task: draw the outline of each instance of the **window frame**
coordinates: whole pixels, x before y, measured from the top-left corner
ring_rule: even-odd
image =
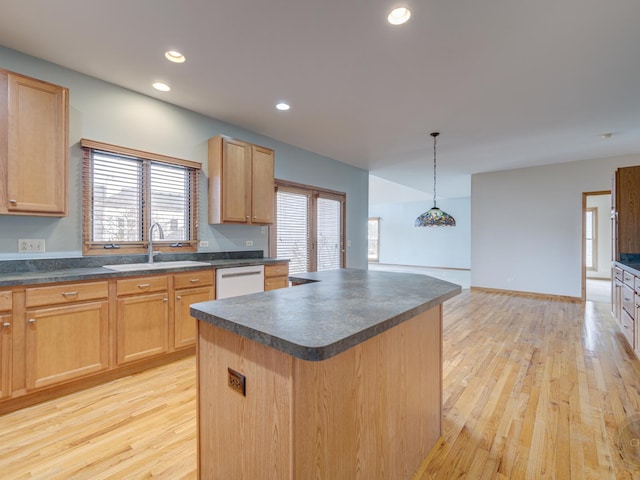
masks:
[[[375,258],[368,257],[368,263],[379,263],[380,239],[380,217],[368,217],[368,223],[372,221],[376,223],[376,234],[375,238],[376,244],[376,251]],[[373,239],[368,236],[368,242]],[[369,252],[369,244],[367,250]]]
[[[346,193],[323,188],[279,179],[275,179],[274,210],[274,222],[270,227],[269,250],[271,257],[277,257],[277,194],[279,190],[305,195],[309,198],[308,207],[308,230],[309,234],[308,259],[309,271],[313,272],[317,271],[317,244],[318,238],[317,223],[317,198],[324,198],[339,201],[341,205],[341,223],[340,227],[341,231],[340,242],[341,242],[340,253],[340,268],[345,268],[346,264],[346,206],[347,198]]]
[[[585,211],[585,267],[587,271],[598,271],[597,245],[598,245],[597,239],[598,235],[597,226],[598,224],[597,219],[598,207],[588,207]],[[592,253],[591,258],[592,261],[590,266],[587,265],[586,251],[587,251],[586,245],[589,240],[591,240],[591,249]],[[592,217],[591,228],[591,232],[592,234],[591,239],[587,238],[587,223],[588,225],[587,217],[590,212]]]
[[[189,239],[184,241],[166,240],[157,239],[153,241],[155,251],[177,253],[198,252],[198,229],[199,191],[198,186],[201,167],[200,163],[86,139],[81,139],[80,144],[83,151],[82,178],[83,194],[82,217],[82,241],[83,255],[147,254],[149,242],[148,236],[150,225],[150,210],[151,198],[149,177],[152,164],[185,168],[190,177],[189,188]],[[92,158],[94,152],[100,152],[105,154],[132,158],[141,162],[143,171],[142,196],[142,220],[138,227],[142,230],[141,239],[137,241],[116,243],[92,240],[93,220],[92,204],[93,181],[93,167]]]

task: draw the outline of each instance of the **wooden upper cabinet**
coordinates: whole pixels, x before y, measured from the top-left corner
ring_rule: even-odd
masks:
[[[618,168],[615,173],[614,195],[615,201],[615,219],[613,229],[615,244],[613,250],[614,260],[620,260],[620,254],[640,254],[640,166]]]
[[[45,216],[66,216],[68,211],[68,89],[52,84],[6,71],[0,69],[0,174],[0,214],[38,215]]]
[[[226,223],[259,224],[270,224],[274,220],[274,150],[219,135],[209,140],[208,166],[209,170],[209,223],[215,224]]]

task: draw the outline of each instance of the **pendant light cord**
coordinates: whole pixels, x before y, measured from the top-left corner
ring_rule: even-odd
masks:
[[[433,150],[434,154],[433,159],[433,178],[434,186],[433,190],[434,200],[434,208],[436,208],[436,147],[437,137],[439,134],[438,132],[434,132],[430,134],[432,135],[434,140],[433,145]]]

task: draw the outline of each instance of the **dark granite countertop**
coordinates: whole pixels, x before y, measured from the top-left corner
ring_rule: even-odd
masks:
[[[104,256],[31,260],[20,260],[0,261],[0,287],[7,287],[25,285],[106,279],[110,278],[147,275],[154,275],[212,268],[221,268],[241,266],[264,265],[287,261],[282,259],[260,257],[262,251],[253,252],[228,252],[195,254],[168,254],[157,257],[154,263],[162,263],[162,261],[191,260],[208,263],[211,267],[203,265],[174,268],[158,268],[150,270],[117,271],[104,268],[99,265],[127,263],[143,263],[147,260],[145,255]],[[251,258],[238,258],[245,255]]]
[[[238,297],[195,304],[191,306],[191,314],[196,318],[304,360],[325,360],[369,339],[461,293],[461,286],[424,275],[348,269],[342,269],[289,276],[291,280],[308,282],[298,286]]]

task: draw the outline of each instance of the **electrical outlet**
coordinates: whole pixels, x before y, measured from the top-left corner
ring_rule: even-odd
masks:
[[[246,381],[245,376],[234,370],[228,367],[228,383],[229,387],[236,391],[246,397]]]
[[[201,240],[199,243],[199,247],[207,247],[209,246],[209,242],[205,240]]]
[[[262,226],[261,229],[261,233],[262,235],[266,235],[267,233],[267,228],[266,226]]]
[[[253,246],[253,241],[251,240],[247,240],[245,243],[246,246],[249,247]]]
[[[347,247],[351,247],[351,242],[349,239],[347,242]]]
[[[41,253],[45,252],[45,239],[18,239],[18,252],[23,253],[36,252]]]

